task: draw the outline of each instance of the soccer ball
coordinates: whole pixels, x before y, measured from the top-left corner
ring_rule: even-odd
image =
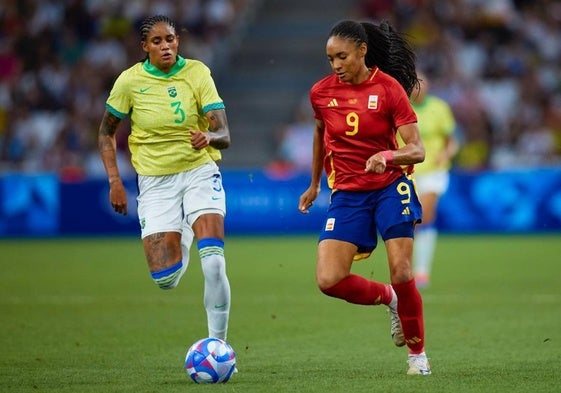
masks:
[[[223,340],[216,338],[205,338],[199,340],[192,345],[187,352],[184,365],[187,373],[196,383],[224,383],[228,381],[235,370],[236,358],[235,352],[231,346]]]

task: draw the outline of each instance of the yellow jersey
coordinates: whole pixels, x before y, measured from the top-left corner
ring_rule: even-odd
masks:
[[[145,60],[134,65],[121,73],[116,80],[106,102],[106,109],[121,120],[130,115],[131,125],[131,133],[128,139],[132,165],[138,174],[149,176],[169,175],[192,169],[211,161],[220,161],[221,152],[211,147],[196,151],[191,145],[190,129],[208,132],[209,123],[205,115],[208,111],[226,108],[218,93],[208,67],[199,61],[178,56],[177,61],[169,73],[165,73]]]
[[[438,164],[436,161],[438,157],[445,148],[447,137],[451,135],[454,131],[456,124],[453,114],[448,104],[440,98],[432,95],[427,95],[421,104],[412,103],[413,108],[417,116],[420,135],[425,148],[425,161],[419,164],[415,164],[415,173],[420,174],[442,169],[449,169],[451,165],[450,161]]]

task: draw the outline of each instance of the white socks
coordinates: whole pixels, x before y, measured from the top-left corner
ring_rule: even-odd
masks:
[[[226,266],[222,241],[218,239],[204,239],[198,242],[202,268],[205,280],[204,293],[204,305],[207,312],[208,326],[209,337],[214,337],[226,340],[227,334],[231,295],[229,281],[226,274]]]
[[[433,226],[426,227],[420,227],[418,231],[415,233],[414,250],[414,270],[415,274],[426,275],[430,275],[431,272],[434,254],[437,238],[437,229]]]

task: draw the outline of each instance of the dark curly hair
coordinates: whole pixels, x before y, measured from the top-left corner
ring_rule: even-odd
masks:
[[[350,20],[345,20],[336,24],[329,33],[329,37],[335,36],[350,40],[359,45],[366,42],[367,48],[367,53],[365,57],[365,63],[368,68],[375,66],[395,78],[401,85],[409,96],[415,86],[419,84],[415,66],[416,56],[407,40],[400,34],[393,29],[387,21],[382,21],[379,26],[368,22],[358,22]]]
[[[142,42],[146,41],[147,36],[150,31],[154,25],[160,22],[166,23],[175,30],[176,28],[175,22],[168,17],[163,15],[156,15],[154,16],[148,17],[143,20],[140,26],[140,34]]]

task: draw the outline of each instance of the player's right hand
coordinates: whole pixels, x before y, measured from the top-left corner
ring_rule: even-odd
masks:
[[[109,192],[111,206],[113,207],[114,211],[120,214],[127,215],[127,196],[126,191],[122,182],[122,181],[118,180],[110,184],[110,194]]]
[[[319,193],[319,189],[313,187],[309,187],[300,197],[299,202],[299,211],[304,214],[305,214],[309,213],[309,209],[313,204],[313,202],[317,197]]]

